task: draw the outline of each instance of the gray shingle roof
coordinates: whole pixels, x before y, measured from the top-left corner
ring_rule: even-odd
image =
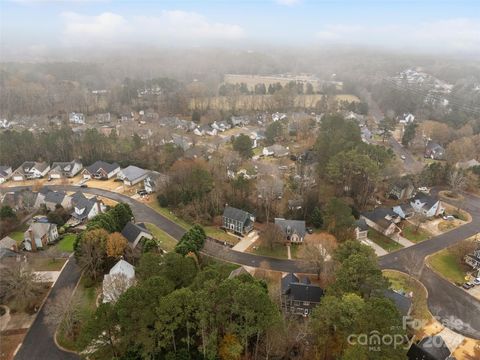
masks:
[[[113,163],[104,162],[99,160],[94,163],[86,168],[89,173],[94,174],[98,172],[101,169],[108,173],[112,172],[114,170],[120,166],[115,162]]]
[[[367,231],[369,228],[365,220],[366,219],[360,219],[355,222],[356,227],[358,227],[360,231]]]
[[[323,289],[319,286],[310,284],[310,280],[305,280],[300,282],[299,278],[292,273],[290,273],[282,278],[281,283],[281,288],[282,294],[286,295],[290,295],[294,301],[298,301],[319,302],[324,293]]]
[[[128,181],[133,181],[147,175],[149,171],[135,166],[130,165],[126,168],[122,169],[121,171],[125,179],[130,180]]]
[[[44,201],[47,202],[57,204],[61,204],[64,199],[67,195],[65,192],[49,191],[45,196],[45,197]]]
[[[224,217],[238,221],[243,223],[250,219],[252,215],[249,213],[243,210],[228,206],[224,209],[223,215]]]
[[[302,239],[305,235],[306,231],[305,221],[301,220],[288,220],[281,218],[275,218],[275,224],[281,228],[284,233],[288,236],[295,233],[299,235]]]
[[[72,196],[72,204],[74,208],[74,209],[71,215],[75,218],[79,220],[83,220],[86,219],[91,210],[95,205],[96,207],[97,198],[87,199],[82,193],[78,192],[73,195]],[[76,213],[75,208],[84,210],[80,213]]]
[[[149,230],[146,227],[144,223],[139,223],[135,224],[131,222],[128,222],[122,230],[121,234],[129,241],[127,242],[133,243],[141,232],[145,232],[149,234],[151,234]]]

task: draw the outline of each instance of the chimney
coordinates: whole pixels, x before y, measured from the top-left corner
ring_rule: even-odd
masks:
[[[31,251],[36,252],[37,250],[36,244],[33,232],[34,231],[30,228],[28,231],[31,243]]]

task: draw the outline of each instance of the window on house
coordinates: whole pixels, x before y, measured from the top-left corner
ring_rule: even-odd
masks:
[[[301,305],[300,304],[300,301],[294,301],[294,305],[297,306]]]

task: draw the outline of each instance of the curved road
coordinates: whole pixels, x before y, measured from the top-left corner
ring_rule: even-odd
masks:
[[[429,309],[435,317],[447,327],[459,333],[472,338],[480,339],[480,302],[465,291],[442,278],[424,265],[425,257],[480,232],[480,198],[469,196],[459,205],[472,215],[472,222],[443,234],[422,242],[410,247],[399,250],[379,258],[380,267],[384,269],[393,269],[408,273],[418,273],[420,281],[424,284],[429,293],[428,300]],[[294,272],[315,273],[307,262],[295,260],[278,259],[246,253],[238,252],[209,239],[206,243],[204,249],[204,254],[237,264],[285,272]],[[75,191],[101,196],[130,205],[135,215],[137,221],[149,222],[154,224],[177,240],[185,233],[185,229],[160,214],[148,206],[127,196],[106,190],[94,188],[81,188],[69,185],[51,185],[52,190]],[[42,358],[38,354],[48,354],[48,359],[77,359],[75,355],[63,352],[54,345],[52,334],[44,327],[43,320],[43,308],[27,334],[22,346],[15,358],[24,359]],[[72,260],[65,268],[49,296],[54,296],[58,290],[66,286],[72,286],[78,281],[79,275],[78,269]],[[5,188],[2,191],[17,191],[29,188],[29,186]],[[35,340],[47,333],[47,340],[42,340],[41,345]]]

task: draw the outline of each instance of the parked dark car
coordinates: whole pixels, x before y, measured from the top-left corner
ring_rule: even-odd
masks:
[[[312,234],[313,233],[313,229],[311,227],[307,227],[306,230],[308,234]]]
[[[88,185],[86,184],[81,184],[80,187],[83,188],[88,188]]]
[[[146,190],[144,189],[140,189],[142,190],[138,190],[137,193],[138,195],[143,196],[144,196],[148,194]]]
[[[467,290],[473,287],[474,287],[474,285],[468,282],[469,283],[464,283],[462,286],[463,288]]]

